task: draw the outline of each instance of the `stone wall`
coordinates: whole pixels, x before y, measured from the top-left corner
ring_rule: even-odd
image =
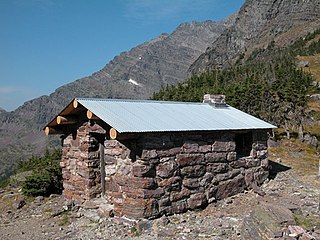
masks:
[[[235,138],[241,132],[221,132],[184,134],[180,133],[169,134],[165,133],[144,134],[138,139],[125,141],[109,140],[105,141],[106,181],[106,197],[114,206],[114,215],[136,218],[155,218],[165,214],[181,213],[191,209],[203,207],[216,200],[225,198],[251,188],[252,183],[260,184],[268,177],[267,140],[267,133],[263,131],[256,131],[252,133],[251,144],[252,148],[248,156],[237,158]]]
[[[251,188],[252,183],[259,185],[268,177],[267,141],[267,133],[263,131],[255,131],[249,134],[238,132],[166,133],[153,133],[139,134],[136,138],[121,141],[115,140],[105,140],[105,130],[96,124],[85,123],[78,128],[77,132],[66,137],[63,142],[63,156],[61,162],[64,181],[64,196],[79,205],[101,196],[100,152],[99,144],[104,143],[106,192],[105,197],[114,207],[114,214],[118,216],[125,216],[133,218],[154,218],[164,215],[184,212],[190,209],[201,208],[216,200],[225,198]],[[249,146],[249,151],[246,147],[247,156],[239,157],[239,145]],[[245,143],[241,142],[236,146],[237,139],[241,139],[242,135],[251,142]]]
[[[62,167],[63,181],[63,188],[64,186],[63,194],[67,199],[74,200],[76,204],[80,204],[97,196],[101,193],[100,157],[99,144],[97,134],[103,134],[106,132],[97,125],[91,126],[87,122],[78,128],[77,132],[66,137],[63,141],[63,153],[60,165]]]

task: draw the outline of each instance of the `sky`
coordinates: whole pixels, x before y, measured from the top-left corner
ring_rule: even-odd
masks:
[[[185,22],[210,20],[218,21],[238,11],[245,0],[108,0],[0,0],[0,107],[8,111],[12,111],[28,100],[44,95],[49,95],[58,87],[83,77],[88,76],[102,68],[117,55],[164,33],[172,33],[178,25]]]

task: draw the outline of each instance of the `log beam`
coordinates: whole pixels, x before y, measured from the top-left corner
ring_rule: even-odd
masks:
[[[75,108],[76,109],[79,105],[77,100],[75,99],[74,98],[73,104],[73,108]]]
[[[117,138],[118,133],[116,129],[112,128],[109,130],[109,134],[110,138],[111,139],[113,140]]]
[[[99,118],[98,117],[93,114],[95,113],[93,113],[89,110],[87,110],[87,118],[91,120],[98,120]]]
[[[77,118],[73,116],[58,116],[56,122],[57,120],[57,124],[59,125],[62,124],[60,125],[65,124],[73,124],[77,123]]]
[[[112,140],[120,140],[137,139],[139,136],[139,134],[135,133],[119,133],[116,129],[112,128],[109,131],[109,138]]]
[[[58,130],[51,127],[46,127],[45,130],[44,129],[46,135],[57,134],[62,134],[65,133],[61,130]]]

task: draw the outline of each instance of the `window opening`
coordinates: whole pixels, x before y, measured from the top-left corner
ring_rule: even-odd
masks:
[[[250,156],[250,151],[251,153],[253,141],[252,132],[249,132],[247,133],[236,134],[235,138],[236,148],[237,158],[245,157]]]

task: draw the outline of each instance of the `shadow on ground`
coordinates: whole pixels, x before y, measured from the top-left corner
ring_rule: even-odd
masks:
[[[291,167],[286,166],[277,162],[276,162],[269,160],[270,171],[269,174],[269,179],[274,179],[277,175],[278,173],[283,172],[284,172],[291,169]]]

